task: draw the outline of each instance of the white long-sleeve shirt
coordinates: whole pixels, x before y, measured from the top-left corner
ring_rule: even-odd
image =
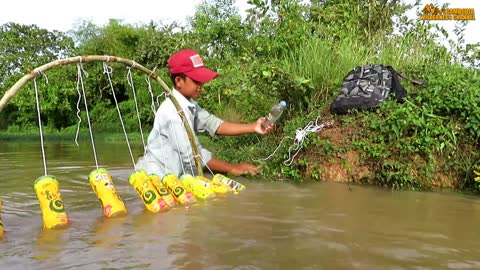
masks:
[[[196,175],[197,171],[191,146],[181,118],[178,114],[173,103],[168,97],[160,106],[156,113],[153,128],[149,135],[144,156],[140,158],[136,165],[136,169],[142,169],[151,174],[155,174],[161,177],[169,173],[173,173],[179,176],[185,173]],[[216,131],[223,121],[199,106],[194,100],[186,98],[176,90],[172,89],[172,94],[178,102],[180,106],[185,113],[186,118],[194,134],[194,141],[201,157],[201,161],[203,166],[212,158],[211,152],[201,146],[196,135],[197,132],[203,132],[208,131],[211,136],[215,136]]]

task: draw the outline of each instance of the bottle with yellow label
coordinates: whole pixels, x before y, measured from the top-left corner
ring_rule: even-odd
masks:
[[[123,202],[117,193],[113,183],[112,178],[108,171],[104,168],[100,168],[93,171],[89,174],[89,181],[93,190],[98,198],[101,204],[103,212],[106,217],[111,217],[122,216],[127,214],[127,210]]]
[[[246,187],[242,184],[221,174],[215,174],[211,181],[214,183],[221,183],[228,186],[234,191],[238,192],[244,190]]]
[[[150,180],[155,187],[162,198],[163,198],[170,208],[172,208],[176,206],[177,204],[173,196],[172,196],[161,182],[160,177],[154,174],[150,174],[149,176]]]
[[[212,198],[216,196],[215,193],[211,187],[211,185],[209,182],[196,178],[189,174],[185,174],[180,177],[181,182],[182,182],[186,189],[193,193],[194,196],[199,199],[205,199]]]
[[[137,170],[129,176],[129,183],[133,186],[140,198],[143,202],[147,210],[154,213],[167,210],[169,208],[168,205],[160,195],[150,180],[147,174],[144,170]]]
[[[161,179],[162,183],[168,190],[173,196],[178,203],[183,205],[187,204],[191,204],[196,202],[196,200],[194,196],[191,191],[186,190],[184,186],[175,174],[170,173],[166,175]]]
[[[214,182],[211,180],[203,176],[197,176],[195,177],[198,181],[202,181],[207,182],[210,184],[210,189],[216,193],[217,194],[224,194],[233,191],[230,187],[219,182]]]
[[[59,184],[54,176],[43,176],[36,179],[34,185],[34,189],[40,204],[40,207],[42,214],[44,228],[58,228],[67,226],[70,222],[66,213],[61,195],[59,191]]]
[[[2,204],[2,200],[0,198],[0,237],[1,239],[4,235],[4,228],[1,217]]]

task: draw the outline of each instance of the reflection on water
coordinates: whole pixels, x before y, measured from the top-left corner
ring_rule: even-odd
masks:
[[[65,237],[66,229],[59,229],[57,230],[38,230],[38,235],[34,243],[34,248],[35,250],[32,257],[33,260],[43,261],[47,261],[51,263],[58,263],[58,255],[64,250],[65,242],[66,241]]]
[[[33,190],[33,181],[44,173],[38,144],[19,144],[1,142],[0,147],[1,170],[0,195],[4,202],[2,217],[5,228],[5,237],[0,242],[0,269],[480,269],[480,202],[477,197],[448,192],[439,193],[390,191],[366,186],[353,186],[351,192],[345,184],[317,183],[297,185],[259,180],[241,180],[248,188],[238,195],[229,194],[188,207],[176,207],[164,213],[154,214],[147,212],[127,179],[133,167],[125,144],[100,144],[98,153],[101,164],[110,171],[119,195],[125,203],[129,213],[126,217],[108,219],[103,216],[100,203],[88,184],[88,173],[95,168],[89,146],[78,147],[68,144],[47,144],[48,173],[57,176],[67,213],[72,222],[68,228],[60,230],[44,230],[37,200]]]

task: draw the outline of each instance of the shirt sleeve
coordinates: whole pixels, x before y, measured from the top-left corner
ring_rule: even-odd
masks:
[[[208,132],[213,138],[216,134],[216,132],[219,127],[224,121],[202,108],[196,103],[195,102],[196,108],[196,114],[194,126],[196,131],[199,132],[203,132],[208,131]]]
[[[213,154],[211,152],[204,148],[200,146],[199,149],[200,154],[202,159],[202,167],[206,167],[206,163],[207,163],[213,158]]]

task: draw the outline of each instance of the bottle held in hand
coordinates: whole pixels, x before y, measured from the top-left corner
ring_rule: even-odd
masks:
[[[285,101],[281,101],[281,102],[272,107],[268,114],[267,114],[266,118],[262,124],[263,128],[265,128],[269,126],[271,124],[275,124],[275,122],[279,119],[286,108],[286,103]]]

